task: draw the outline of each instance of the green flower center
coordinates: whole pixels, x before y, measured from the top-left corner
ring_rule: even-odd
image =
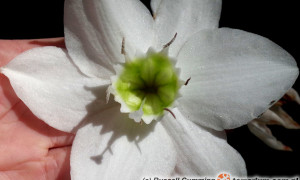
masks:
[[[138,58],[129,62],[125,63],[123,70],[116,81],[113,85],[116,93],[115,95],[121,98],[123,102],[131,112],[137,111],[142,109],[143,113],[143,117],[148,116],[158,117],[163,114],[164,110],[172,105],[177,95],[179,87],[178,77],[172,63],[167,56],[161,53],[148,53],[147,57],[142,58]]]

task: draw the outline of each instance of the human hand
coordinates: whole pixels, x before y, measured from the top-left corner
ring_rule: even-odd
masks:
[[[70,179],[70,151],[74,135],[59,131],[49,126],[33,115],[31,111],[26,106],[17,96],[11,86],[8,79],[2,74],[0,74],[0,180],[29,180],[36,179],[34,180]],[[54,39],[32,40],[0,40],[0,68],[6,64],[16,56],[22,52],[35,47],[48,46],[55,46],[64,47],[64,38],[52,38]]]

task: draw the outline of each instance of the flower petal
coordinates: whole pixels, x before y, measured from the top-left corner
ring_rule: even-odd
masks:
[[[298,69],[295,60],[284,50],[269,40],[260,36],[239,30],[235,30],[226,28],[215,30],[207,30],[200,32],[192,37],[181,50],[178,57],[177,67],[181,69],[181,79],[186,79],[191,78],[187,86],[181,87],[182,98],[178,99],[180,111],[189,119],[204,126],[219,130],[238,127],[247,123],[251,120],[256,118],[284,95],[286,91],[290,89],[298,75]]]
[[[248,127],[251,132],[265,143],[265,144],[274,149],[288,151],[292,151],[292,149],[276,139],[276,137],[274,137],[271,131],[264,123],[262,123],[258,122],[260,121],[254,120],[249,123],[248,122]]]
[[[243,159],[238,152],[229,145],[226,140],[226,136],[225,132],[218,132],[211,129],[209,130],[198,125],[186,119],[177,109],[173,109],[173,113],[177,116],[175,120],[172,115],[166,116],[161,122],[169,134],[173,138],[178,157],[177,164],[175,170],[175,174],[179,175],[200,176],[208,176],[215,177],[221,172],[227,172],[233,175],[241,177],[246,177],[246,169],[245,164]]]
[[[151,4],[152,10],[154,14],[155,20],[155,25],[157,37],[157,45],[158,50],[159,50],[172,39],[176,32],[177,33],[177,37],[170,47],[169,51],[170,55],[175,57],[182,46],[193,34],[203,29],[213,29],[218,27],[220,17],[222,0],[191,0],[187,1],[177,0],[152,0]]]
[[[119,113],[120,106],[116,106],[101,112],[93,122],[83,127],[77,132],[73,145],[71,155],[71,175],[73,180],[90,179],[88,180],[100,179],[104,180],[109,179],[122,179],[126,180],[139,179],[149,176],[165,176],[170,175],[174,169],[176,161],[176,153],[170,138],[160,123],[156,123],[154,122],[149,125],[141,125],[128,118],[128,114],[123,114]]]
[[[64,50],[56,47],[46,47],[42,48],[36,48],[25,52],[14,59],[6,66],[1,69],[2,73],[8,77],[17,95],[30,109],[36,116],[44,121],[51,126],[60,130],[69,132],[79,124],[87,115],[87,105],[96,100],[95,96],[100,94],[104,91],[106,86],[102,87],[106,83],[96,79],[88,78],[81,74],[78,70],[72,63]],[[103,102],[98,102],[98,108],[106,104],[105,101],[105,93],[104,95]],[[99,91],[95,92],[88,89],[97,87]]]
[[[64,17],[66,45],[68,50],[75,63],[81,71],[90,76],[95,76],[107,79],[112,74],[113,70],[112,64],[122,62],[124,62],[124,58],[121,52],[122,38],[125,38],[125,49],[129,57],[134,56],[137,50],[138,51],[146,53],[152,41],[153,32],[152,32],[153,20],[151,14],[141,2],[137,0],[122,1],[114,0],[65,0],[65,19]]]

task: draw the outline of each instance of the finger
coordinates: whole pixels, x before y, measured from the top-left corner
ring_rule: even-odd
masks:
[[[19,99],[13,90],[11,86],[7,77],[6,77],[2,74],[0,74],[0,121],[4,115],[18,102],[20,101]]]
[[[51,128],[50,132],[51,131],[50,135],[48,135],[50,142],[49,149],[59,148],[62,147],[71,146],[74,139],[74,134],[67,133],[59,131],[50,127]],[[51,135],[52,134],[54,135]]]
[[[11,60],[19,54],[25,51],[36,47],[49,46],[55,46],[65,48],[64,38],[60,37],[60,38],[39,39],[25,40],[0,40],[0,67],[5,65]]]
[[[45,169],[47,173],[48,179],[65,180],[70,179],[70,156],[71,146],[68,147],[51,149],[48,154],[48,157],[45,159],[49,159],[48,160],[46,164]]]
[[[20,179],[24,180],[41,179],[45,179],[66,180],[70,179],[70,163],[69,165],[71,147],[67,147],[63,148],[59,148],[50,150],[47,156],[41,159],[37,159],[35,160],[22,163],[9,170],[5,171],[0,171],[0,179],[3,180]]]

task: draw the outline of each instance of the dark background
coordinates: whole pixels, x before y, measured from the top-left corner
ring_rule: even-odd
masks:
[[[299,53],[299,22],[300,12],[296,1],[289,0],[285,1],[263,0],[223,0],[223,6],[220,27],[228,27],[240,29],[261,35],[270,39],[285,49],[298,61],[300,60]],[[284,152],[271,149],[265,145],[248,131],[246,126],[228,132],[228,140],[231,145],[240,152],[246,162],[249,175],[272,176],[300,176],[300,148],[299,144],[300,134],[300,130],[287,130],[282,127],[272,126],[271,128],[274,135],[285,144],[291,147],[295,151],[291,152]],[[59,37],[63,36],[63,0],[50,0],[52,1],[30,0],[25,1],[20,0],[16,1],[0,1],[0,39],[19,39],[40,38]],[[284,107],[297,122],[300,122],[299,106],[293,103]],[[298,79],[294,88],[300,92],[300,83]],[[149,2],[145,1],[146,5]]]

